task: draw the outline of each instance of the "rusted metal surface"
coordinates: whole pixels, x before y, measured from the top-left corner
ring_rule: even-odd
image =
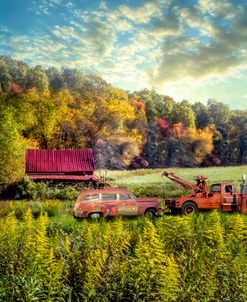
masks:
[[[208,195],[208,190],[206,181],[207,177],[203,176],[195,176],[194,179],[196,180],[196,184],[193,184],[177,176],[173,173],[164,171],[161,176],[165,176],[183,187],[191,190],[190,196],[205,197],[209,196]]]
[[[150,216],[155,215],[162,211],[159,202],[157,198],[136,198],[133,194],[126,190],[107,188],[108,189],[88,190],[82,191],[79,195],[76,203],[74,207],[74,217],[93,217],[97,213],[101,215],[98,215],[104,217],[108,216],[112,216],[127,215],[125,216],[145,215],[150,214]]]
[[[247,214],[247,190],[246,177],[247,176],[243,175],[243,182],[240,187],[241,197],[241,203],[240,212],[243,214]]]
[[[95,170],[93,153],[91,149],[65,150],[46,150],[26,149],[26,173],[60,173],[58,172],[67,173],[75,173],[91,172],[91,173]]]
[[[206,180],[206,177],[202,176],[195,176],[196,184],[192,184],[174,175],[174,173],[170,173],[164,172],[161,176],[165,176],[186,188],[190,188],[191,192],[188,196],[184,196],[171,199],[165,202],[167,207],[171,209],[171,211],[181,210],[183,214],[187,214],[198,211],[198,209],[219,209],[223,211],[230,212],[239,211],[241,206],[242,201],[242,197],[236,190],[233,184],[224,182],[225,183],[220,183],[212,184],[210,190],[208,191]]]

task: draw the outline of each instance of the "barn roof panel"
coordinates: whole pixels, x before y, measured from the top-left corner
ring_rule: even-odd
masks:
[[[26,149],[26,173],[50,173],[83,172],[91,172],[95,170],[93,153],[91,149],[79,149],[75,150],[71,149],[67,150],[46,150]]]

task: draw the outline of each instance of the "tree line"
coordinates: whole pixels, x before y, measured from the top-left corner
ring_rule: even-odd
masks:
[[[81,71],[73,68],[63,67],[59,69],[52,67],[46,69],[41,66],[30,66],[23,62],[14,60],[10,57],[0,56],[0,165],[1,171],[0,182],[9,182],[23,175],[24,171],[24,152],[27,147],[50,149],[79,148],[88,147],[93,148],[98,168],[122,169],[148,167],[152,168],[168,166],[203,166],[241,164],[247,163],[247,110],[232,110],[225,104],[209,99],[207,105],[199,102],[192,104],[186,100],[178,102],[168,96],[161,95],[154,91],[145,89],[131,93],[115,87],[108,83],[98,76],[85,74]]]

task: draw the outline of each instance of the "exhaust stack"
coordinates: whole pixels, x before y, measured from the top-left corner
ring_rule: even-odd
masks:
[[[244,173],[242,177],[243,182],[240,186],[241,200],[241,204],[240,213],[245,214],[247,214],[247,191],[246,176]]]

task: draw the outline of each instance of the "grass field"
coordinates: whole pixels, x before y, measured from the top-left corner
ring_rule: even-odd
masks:
[[[148,169],[128,171],[106,171],[106,180],[113,186],[125,188],[133,191],[136,195],[157,196],[162,198],[175,196],[183,194],[183,189],[167,178],[161,177],[162,172],[165,170],[169,172],[174,172],[178,176],[189,181],[194,183],[193,176],[202,175],[208,177],[208,184],[220,182],[230,182],[236,185],[237,190],[239,190],[239,186],[242,181],[242,175],[247,173],[247,166],[236,166],[232,167],[220,167],[198,168],[179,168],[157,169]],[[100,175],[99,170],[96,174]]]
[[[170,182],[170,180],[161,177],[162,172],[165,170],[169,172],[174,172],[178,176],[186,179],[192,181],[194,176],[201,175],[208,177],[209,183],[218,182],[232,182],[239,185],[242,179],[242,175],[247,173],[247,165],[243,166],[223,167],[196,168],[178,168],[156,169],[148,169],[128,171],[107,171],[107,176],[114,184],[121,185],[129,185],[136,184],[140,185],[151,184],[162,184]]]
[[[0,301],[10,302],[15,301],[29,302],[34,301],[61,301],[68,302],[91,301],[102,302],[129,301],[200,302],[223,301],[236,302],[247,302],[247,215],[229,214],[216,211],[190,216],[174,216],[164,215],[151,221],[143,217],[129,219],[125,218],[103,219],[99,221],[75,220],[72,214],[74,199],[62,201],[56,200],[28,200],[0,202]],[[169,180],[160,178],[163,170],[139,170],[135,171],[108,171],[108,180],[113,186],[126,187],[139,195],[147,196],[152,195],[161,197],[181,193],[180,189]],[[195,169],[167,169],[182,177],[191,181],[195,175],[204,175],[209,177],[210,182],[229,181],[239,185],[242,173],[247,172],[247,166],[238,167]]]

